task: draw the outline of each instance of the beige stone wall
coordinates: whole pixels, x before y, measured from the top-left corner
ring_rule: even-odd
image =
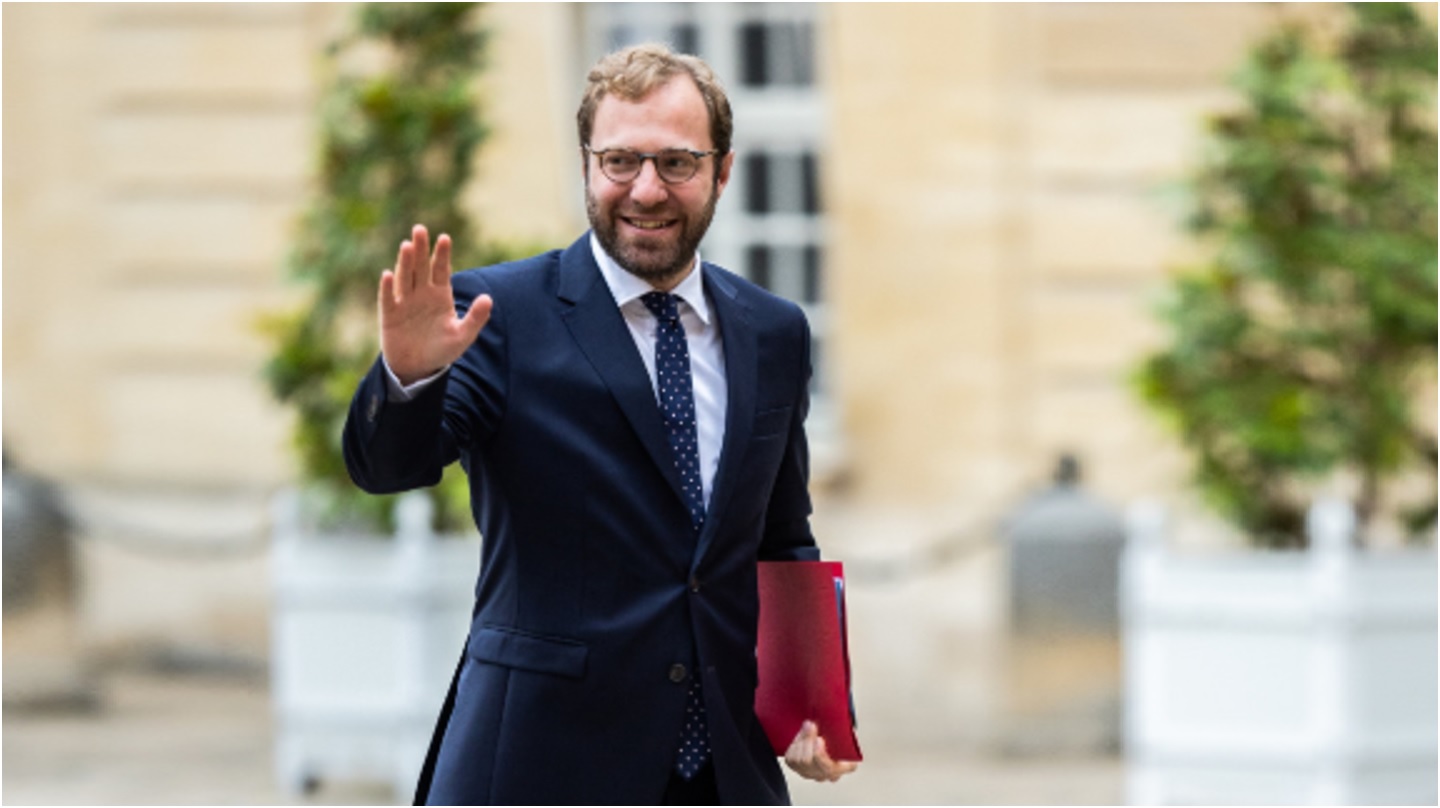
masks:
[[[311,187],[320,53],[348,21],[349,4],[35,4],[4,7],[4,386],[4,446],[14,461],[63,484],[80,519],[83,618],[88,642],[102,647],[139,639],[264,650],[268,601],[267,496],[295,473],[288,447],[288,415],[272,400],[260,374],[269,348],[255,325],[260,314],[300,299],[284,275],[288,244]],[[478,84],[495,134],[483,153],[471,200],[486,235],[526,244],[570,239],[583,221],[571,145],[573,10],[561,4],[492,6],[485,19],[494,31],[490,69]]]
[[[1097,490],[1115,499],[1162,491],[1182,476],[1178,454],[1128,392],[1125,375],[1158,334],[1146,304],[1167,270],[1187,254],[1165,186],[1179,177],[1197,145],[1200,115],[1227,100],[1222,81],[1271,12],[1257,5],[955,4],[912,6],[841,4],[828,11],[826,81],[833,123],[826,175],[832,226],[830,287],[836,322],[832,357],[860,496],[915,505],[957,500],[988,512],[1019,488],[1042,478],[1061,450],[1079,453]]]
[[[829,114],[822,186],[830,219],[826,289],[832,326],[825,369],[837,395],[850,485],[829,502],[873,508],[946,508],[988,520],[1044,476],[1059,450],[1078,451],[1097,490],[1113,501],[1174,490],[1184,471],[1179,452],[1128,392],[1125,375],[1159,333],[1146,308],[1168,269],[1188,255],[1166,185],[1179,177],[1197,145],[1200,115],[1229,99],[1222,80],[1276,10],[1257,4],[837,4],[820,10],[821,79]],[[4,444],[22,464],[96,495],[106,514],[139,503],[133,535],[155,514],[199,513],[167,522],[230,548],[239,576],[222,564],[190,580],[189,594],[144,618],[156,622],[223,588],[229,614],[264,606],[264,496],[291,478],[286,414],[271,401],[259,375],[267,347],[253,326],[256,313],[294,299],[283,268],[292,226],[309,190],[319,52],[345,21],[349,5],[246,4],[162,5],[37,4],[4,6]],[[468,197],[485,237],[546,246],[567,243],[584,227],[572,117],[585,64],[580,10],[567,4],[497,4],[484,13],[493,33],[490,68],[477,84],[493,130]],[[171,573],[159,560],[188,533],[177,527],[144,558],[112,543],[91,559],[121,578],[158,586]],[[106,581],[92,607],[121,632],[128,589]]]
[[[311,68],[324,14],[314,8],[280,5],[121,5],[12,6],[4,10],[5,109],[4,370],[5,445],[22,463],[68,480],[191,487],[264,486],[287,475],[283,419],[256,378],[263,346],[252,324],[257,311],[285,299],[280,276],[289,224],[303,195],[310,149]]]
[[[586,67],[579,54],[578,8],[566,3],[532,3],[528,4],[491,4],[482,17],[490,33],[490,67],[481,78],[479,92],[492,135],[483,147],[468,200],[484,238],[537,247],[568,246],[586,226],[574,119]]]
[[[24,465],[65,479],[106,485],[265,490],[287,481],[294,468],[287,451],[287,416],[271,400],[259,376],[268,348],[255,326],[259,313],[298,299],[284,275],[287,249],[313,173],[314,107],[320,50],[345,24],[348,6],[287,4],[35,5],[6,7],[4,28],[5,100],[4,378],[5,445]],[[485,18],[495,32],[490,69],[478,89],[494,127],[470,197],[486,236],[524,243],[568,241],[582,225],[569,119],[575,82],[567,82],[571,11],[563,5],[493,6]]]
[[[857,496],[895,502],[986,501],[1042,474],[1055,451],[1082,452],[1102,489],[1124,497],[1173,480],[1175,454],[1125,390],[1123,376],[1156,332],[1145,302],[1168,267],[1185,255],[1164,185],[1177,177],[1195,147],[1199,114],[1225,101],[1221,79],[1271,12],[1258,5],[839,4],[822,13],[823,79],[831,119],[824,187],[832,227],[828,287],[835,325],[830,356]],[[22,462],[65,478],[152,485],[267,488],[287,479],[286,416],[269,401],[257,373],[265,351],[252,315],[294,296],[282,279],[286,244],[308,185],[318,50],[343,22],[344,5],[16,5],[5,10],[5,386],[6,444]],[[478,87],[494,130],[469,197],[486,236],[521,243],[563,244],[583,227],[571,128],[581,65],[577,11],[561,3],[489,7],[493,63]]]
[[[82,588],[77,599],[85,642],[95,650],[151,640],[264,651],[267,601],[265,495],[291,475],[284,416],[259,379],[266,348],[254,326],[258,312],[293,299],[281,276],[291,223],[305,196],[311,150],[315,54],[328,35],[335,9],[296,5],[126,5],[40,4],[4,7],[4,446],[10,458],[61,483],[78,524]]]

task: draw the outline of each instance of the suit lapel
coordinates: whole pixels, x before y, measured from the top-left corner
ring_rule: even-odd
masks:
[[[757,359],[757,337],[749,309],[739,298],[737,288],[721,275],[702,266],[706,290],[721,329],[727,387],[726,428],[720,459],[713,484],[705,522],[695,556],[695,564],[703,557],[717,531],[741,470],[740,465],[751,434],[758,376]]]
[[[571,305],[563,314],[564,320],[579,348],[606,385],[643,445],[683,504],[684,496],[651,382],[623,318],[594,261],[587,233],[562,254],[557,296]]]

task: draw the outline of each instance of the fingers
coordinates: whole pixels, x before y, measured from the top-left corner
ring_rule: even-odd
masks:
[[[393,270],[383,270],[379,290],[379,302],[382,315],[403,307],[413,294],[420,294],[430,287],[439,287],[449,294],[451,269],[452,241],[447,234],[441,234],[437,240],[433,254],[429,254],[429,235],[424,225],[416,224],[412,230],[411,237],[400,244]],[[487,296],[483,307],[477,299],[464,321],[473,338],[488,319],[490,303]]]
[[[452,267],[450,263],[452,246],[450,236],[441,233],[437,240],[433,256],[430,261],[430,283],[437,285],[448,285]]]
[[[428,230],[425,225],[416,223],[412,228],[411,240],[423,251],[428,254],[429,244]]]
[[[786,754],[787,759],[794,757],[799,760],[808,760],[813,752],[813,743],[818,734],[818,727],[814,722],[806,720],[802,725]]]
[[[819,735],[817,724],[806,720],[785,755],[786,764],[798,774],[809,779],[822,782],[835,782],[845,775],[856,770],[858,763],[851,761],[835,761],[829,757],[823,737]]]
[[[830,758],[827,752],[824,738],[817,734],[813,746],[812,762],[818,774],[817,779],[833,782],[839,778],[840,774],[836,770],[836,764]]]
[[[819,766],[823,769],[828,770],[834,767],[834,762],[829,757],[824,738],[816,736],[814,758]]]
[[[826,743],[823,737],[817,736],[815,750],[815,760],[830,782],[838,781],[842,776],[851,772],[858,766],[858,762],[850,761],[837,762],[831,759],[826,748]]]
[[[429,264],[430,250],[428,231],[424,225],[417,224],[412,228],[411,241],[413,246],[410,254],[412,274],[408,288],[413,289],[429,282],[430,278],[429,273],[425,271]]]
[[[451,249],[451,241],[447,235],[441,235],[437,241],[435,253],[431,256],[428,230],[424,225],[418,224],[412,228],[411,238],[400,243],[394,269],[396,277],[396,301],[402,300],[409,292],[427,284],[448,284]]]
[[[378,299],[379,309],[382,317],[393,311],[397,303],[395,293],[397,282],[395,272],[389,269],[382,270],[379,286]]]
[[[462,327],[466,333],[467,342],[474,340],[487,322],[493,309],[493,300],[489,294],[481,295],[475,299],[466,313],[462,322]]]
[[[785,753],[785,761],[791,768],[797,770],[808,761],[809,757],[806,753],[806,743],[813,735],[813,725],[808,721],[803,723],[801,728]]]

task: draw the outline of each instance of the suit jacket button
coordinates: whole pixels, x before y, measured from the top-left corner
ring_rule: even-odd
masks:
[[[702,587],[702,582],[695,576],[691,576],[689,582],[689,587],[692,592],[697,593],[701,591]]]
[[[687,675],[686,667],[682,664],[673,664],[669,670],[669,678],[671,682],[678,683],[683,682]]]

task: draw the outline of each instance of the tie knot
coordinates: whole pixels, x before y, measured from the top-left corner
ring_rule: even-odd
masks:
[[[641,295],[641,300],[644,304],[658,320],[665,321],[678,320],[677,297],[668,293],[654,291]]]

